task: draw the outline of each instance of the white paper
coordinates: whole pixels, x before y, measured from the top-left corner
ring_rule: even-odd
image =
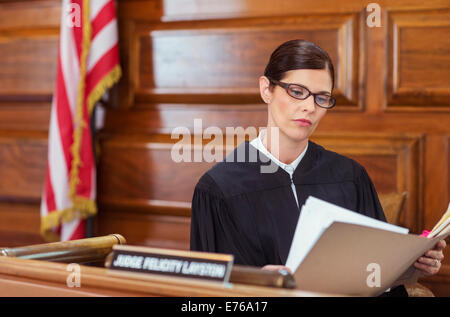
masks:
[[[333,222],[342,222],[361,225],[365,226],[404,234],[408,234],[408,229],[397,226],[362,215],[311,196],[306,201],[302,208],[288,257],[285,265],[295,272],[301,263],[323,233]]]
[[[444,231],[443,231],[446,227],[450,225],[450,202],[447,210],[439,221],[443,221],[441,220],[447,218],[442,224],[438,226],[439,222],[436,225],[432,230],[430,234],[426,237],[431,238],[433,238],[441,233],[441,231],[446,232]]]
[[[441,224],[438,228],[430,233],[428,237],[430,238],[434,238],[436,236],[440,235],[442,233],[446,232],[446,227],[450,227],[450,218],[448,218],[445,222]]]

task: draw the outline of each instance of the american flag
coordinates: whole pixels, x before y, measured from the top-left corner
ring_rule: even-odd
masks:
[[[90,124],[90,120],[95,104],[111,86],[119,80],[121,73],[119,62],[117,24],[114,0],[63,0],[56,82],[51,111],[48,145],[48,158],[46,180],[41,203],[41,233],[47,241],[62,241],[85,238],[85,218],[96,214],[97,210],[95,202],[96,194],[96,172]]]

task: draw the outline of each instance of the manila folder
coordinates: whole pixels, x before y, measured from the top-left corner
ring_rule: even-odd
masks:
[[[294,274],[298,289],[337,294],[359,296],[378,296],[395,284],[414,282],[414,262],[428,250],[432,248],[439,240],[444,239],[448,232],[432,239],[412,234],[403,234],[359,225],[340,222],[333,222],[322,235],[305,258]]]

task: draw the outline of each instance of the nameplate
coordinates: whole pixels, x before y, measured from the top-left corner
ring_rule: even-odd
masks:
[[[173,250],[122,245],[114,245],[112,259],[108,266],[112,269],[132,272],[147,273],[170,276],[185,277],[205,280],[216,281],[227,283],[230,276],[234,257],[232,255],[201,252],[197,252]]]

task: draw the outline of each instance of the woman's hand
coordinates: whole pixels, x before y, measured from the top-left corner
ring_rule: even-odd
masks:
[[[443,250],[446,246],[445,240],[440,240],[434,247],[433,249],[429,250],[421,257],[414,263],[415,268],[417,268],[420,272],[422,277],[427,277],[436,274],[439,270],[441,266],[441,261],[444,259]]]
[[[292,274],[291,270],[288,267],[280,265],[267,265],[261,268],[264,270],[275,271],[280,271],[278,270],[283,269],[287,271],[291,274]]]

